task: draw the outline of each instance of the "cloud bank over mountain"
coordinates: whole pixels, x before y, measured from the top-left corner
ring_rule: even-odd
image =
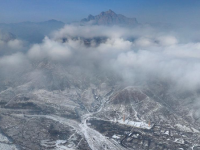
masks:
[[[67,70],[70,68],[79,68],[79,73],[84,72],[93,76],[97,71],[100,77],[104,72],[118,76],[124,82],[128,84],[143,83],[149,80],[159,80],[172,83],[173,86],[184,90],[195,90],[200,88],[200,81],[198,77],[200,66],[199,56],[200,52],[200,42],[182,42],[179,39],[178,33],[174,34],[170,32],[161,32],[154,28],[143,26],[144,27],[127,28],[116,26],[112,27],[104,26],[89,26],[67,25],[65,27],[55,32],[49,37],[45,37],[41,44],[34,44],[26,47],[26,51],[19,52],[19,48],[24,49],[22,45],[23,41],[15,39],[9,40],[2,44],[17,50],[15,53],[14,49],[11,54],[1,56],[0,61],[0,74],[9,80],[9,77],[16,73],[20,75],[19,78],[36,69],[35,64],[45,61],[51,62],[51,65],[55,64],[59,64]],[[5,50],[2,47],[1,52]]]

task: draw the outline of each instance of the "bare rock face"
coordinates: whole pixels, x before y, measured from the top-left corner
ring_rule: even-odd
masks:
[[[101,12],[99,15],[93,16],[94,15],[89,15],[88,18],[82,19],[81,22],[84,23],[91,23],[97,25],[124,25],[129,26],[138,24],[137,23],[137,22],[136,18],[128,18],[120,14],[117,14],[111,10],[109,10],[105,12]]]
[[[131,87],[129,88],[130,87],[126,88],[121,91],[114,96],[113,97],[113,104],[123,104],[128,105],[133,102],[133,103],[137,103],[140,102],[146,98],[147,98],[147,96],[139,90],[136,89]]]

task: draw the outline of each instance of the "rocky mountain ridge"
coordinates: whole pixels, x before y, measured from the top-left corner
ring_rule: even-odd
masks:
[[[81,20],[81,23],[90,23],[96,25],[119,25],[132,26],[137,24],[138,23],[136,19],[137,18],[128,18],[123,15],[119,14],[117,14],[113,11],[111,10],[107,10],[109,11],[102,12],[98,15],[94,16],[93,15],[89,15],[88,18],[85,18]]]

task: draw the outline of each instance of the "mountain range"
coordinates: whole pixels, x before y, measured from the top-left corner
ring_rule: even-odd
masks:
[[[61,21],[58,21],[54,19],[50,20],[41,22],[29,22],[31,21],[16,23],[0,23],[0,31],[4,31],[4,33],[8,33],[11,34],[17,38],[27,41],[31,43],[39,43],[43,40],[45,36],[50,34],[50,33],[63,27],[64,27],[65,23]],[[135,18],[128,18],[123,15],[119,14],[117,14],[113,11],[111,10],[107,10],[109,11],[102,12],[98,15],[94,16],[90,15],[86,18],[85,18],[78,22],[78,24],[85,25],[89,24],[94,25],[101,25],[110,26],[114,25],[123,26],[134,26],[138,24],[137,19]]]
[[[178,91],[172,82],[149,74],[145,80],[139,65],[133,66],[128,73],[123,69],[127,66],[122,63],[116,63],[115,59],[121,61],[128,58],[121,49],[125,50],[128,43],[131,47],[135,44],[120,38],[105,36],[102,37],[97,34],[86,37],[92,31],[84,32],[85,28],[78,31],[79,26],[73,30],[69,25],[67,31],[54,39],[48,38],[44,39],[43,44],[35,44],[27,54],[13,52],[0,60],[0,150],[93,150],[200,150],[200,120],[199,103],[196,103],[200,96],[200,90],[192,91],[188,90]],[[66,24],[56,20],[51,20],[37,23],[31,22],[27,22],[11,24],[0,24],[0,29],[5,32],[0,35],[0,42],[7,44],[10,41],[20,38],[34,43],[42,41],[44,37],[53,31],[61,28]],[[95,16],[90,15],[79,22],[82,25],[100,25],[110,26],[114,25],[125,26],[134,26],[138,24],[136,18],[128,18],[110,10]],[[132,73],[136,76],[138,71],[142,77],[135,82],[126,83],[121,76],[121,73],[129,75]],[[134,49],[130,49],[127,53],[131,60],[137,57],[132,57]],[[117,57],[115,53],[122,44]],[[124,61],[128,66],[134,62]],[[78,33],[70,36],[70,32],[76,32],[77,29]],[[117,64],[122,65],[122,67],[116,67]],[[105,59],[110,55],[111,59]],[[113,28],[109,26],[109,31]],[[86,29],[92,29],[90,26]],[[114,66],[109,63],[113,62]],[[95,29],[99,27],[94,26]]]
[[[7,23],[1,23],[0,26],[0,30],[8,33],[12,33],[14,35],[18,38],[32,43],[37,43],[42,41],[45,36],[50,34],[52,31],[57,30],[63,27],[64,27],[65,23],[53,19],[51,20],[50,20],[42,22],[31,22],[27,21],[27,22],[14,23],[10,23],[6,24]]]
[[[107,10],[109,11],[102,12],[98,15],[94,16],[93,15],[89,15],[88,17],[81,20],[81,23],[89,23],[97,25],[124,25],[129,26],[136,25],[138,23],[136,19],[137,18],[128,18],[123,15],[119,14],[117,14],[113,11],[111,10]]]

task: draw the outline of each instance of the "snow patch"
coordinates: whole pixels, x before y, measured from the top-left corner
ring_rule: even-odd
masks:
[[[115,134],[111,137],[115,139],[120,139],[120,136],[119,135],[115,135]]]
[[[153,128],[151,127],[153,126],[146,123],[141,121],[142,122],[138,122],[127,120],[126,120],[120,119],[122,120],[117,120],[118,123],[127,125],[137,127],[138,128],[149,129]]]
[[[174,142],[176,143],[183,144],[184,144],[184,140],[181,138],[175,138]]]
[[[179,130],[187,132],[194,132],[199,133],[199,131],[198,130],[194,128],[190,128],[186,126],[180,124],[176,124],[175,127],[177,127]]]

